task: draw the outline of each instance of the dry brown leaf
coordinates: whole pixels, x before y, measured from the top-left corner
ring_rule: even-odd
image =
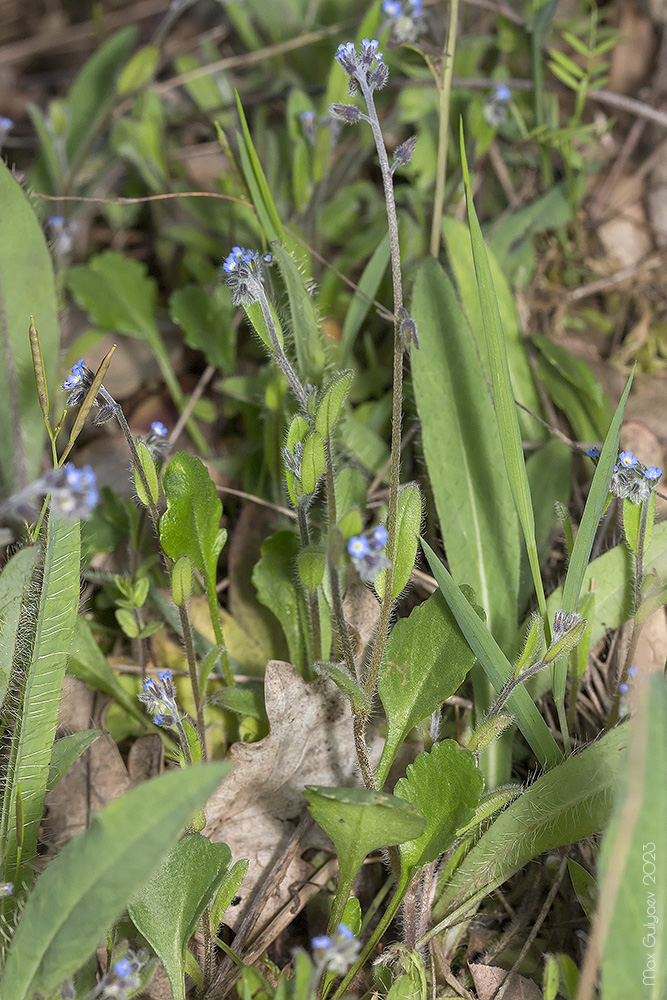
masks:
[[[206,805],[207,825],[204,832],[212,841],[228,843],[234,859],[249,858],[249,873],[239,889],[240,904],[225,915],[225,922],[235,930],[245,914],[249,897],[284,849],[305,809],[303,789],[306,784],[333,786],[359,786],[350,704],[332,683],[324,679],[307,683],[289,663],[271,660],[266,666],[265,699],[270,728],[270,734],[256,744],[236,743],[227,757],[236,768]],[[277,892],[269,900],[261,916],[260,925],[264,925],[290,898],[290,886],[308,879],[313,868],[299,856],[307,846],[327,846],[328,842],[320,829],[315,826],[303,841],[301,851],[290,865]]]
[[[542,992],[535,982],[513,972],[507,981],[507,970],[501,968],[479,964],[468,964],[472,975],[479,1000],[491,1000],[495,993],[495,1000],[542,1000]]]

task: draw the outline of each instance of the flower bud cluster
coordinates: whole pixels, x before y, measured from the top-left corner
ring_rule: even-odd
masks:
[[[67,222],[63,216],[50,216],[47,221],[50,235],[53,242],[53,247],[56,258],[62,259],[68,258],[72,251],[76,234],[77,226],[75,221]]]
[[[386,528],[380,524],[369,535],[353,536],[348,543],[348,552],[352,559],[353,564],[362,580],[369,583],[373,583],[378,573],[391,564],[383,552],[388,540],[388,533]]]
[[[158,672],[157,679],[151,676],[142,684],[142,693],[138,695],[138,699],[145,705],[147,712],[153,716],[153,721],[156,725],[168,728],[180,724],[180,716],[176,701],[176,690],[169,670]]]
[[[354,96],[361,86],[362,91],[370,93],[385,86],[388,78],[388,70],[382,59],[382,53],[378,52],[379,43],[376,39],[370,40],[366,38],[361,42],[359,53],[354,42],[340,43],[335,59],[350,78],[348,92],[350,96]]]
[[[628,499],[633,503],[638,504],[649,499],[662,475],[662,468],[651,465],[647,467],[629,450],[621,451],[610,482],[610,492],[615,496],[623,500]],[[588,453],[590,457],[595,458],[591,453],[598,449],[591,449]]]
[[[135,995],[139,988],[146,985],[146,973],[142,974],[151,959],[147,949],[140,949],[136,951],[128,949],[121,958],[116,959],[94,989],[86,996],[85,1000],[123,1000]]]
[[[222,266],[223,276],[227,285],[233,290],[233,301],[235,305],[250,304],[258,300],[263,289],[263,264],[268,263],[271,258],[269,254],[261,258],[258,252],[241,247],[235,246],[225,259]]]
[[[318,973],[327,972],[343,976],[355,962],[361,949],[361,943],[347,926],[341,923],[332,936],[324,935],[313,938],[311,943],[316,961]]]
[[[85,519],[89,518],[99,499],[95,474],[88,464],[80,470],[70,463],[66,464],[48,472],[18,493],[8,498],[0,509],[0,513],[5,513],[27,520],[32,520],[37,512],[36,503],[50,495],[50,509],[53,516],[72,522],[78,518]]]
[[[95,374],[86,364],[84,359],[79,359],[72,367],[70,375],[62,382],[62,388],[70,393],[66,402],[67,407],[76,407],[82,404],[92,386]],[[114,417],[117,405],[100,388],[100,393],[105,401],[101,404],[96,397],[94,405],[98,410],[93,422],[96,426],[100,426]]]
[[[486,100],[483,111],[486,122],[494,128],[504,123],[507,119],[507,107],[512,95],[510,89],[504,84],[501,83],[496,86],[495,90]]]
[[[162,423],[158,421],[154,421],[151,425],[150,430],[145,439],[145,443],[149,449],[154,460],[163,459],[170,447],[167,437],[169,433],[168,428]]]
[[[426,30],[426,25],[423,15],[423,0],[407,0],[403,2],[399,0],[383,0],[382,11],[389,20],[392,31],[392,42],[398,44],[411,43],[415,41],[419,34],[423,34]]]

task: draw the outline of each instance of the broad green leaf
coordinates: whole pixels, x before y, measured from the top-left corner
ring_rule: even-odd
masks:
[[[463,682],[475,659],[442,595],[437,591],[423,603],[414,608],[408,617],[399,619],[391,631],[378,682],[378,693],[387,717],[388,731],[376,777],[379,787],[383,786],[392,762],[401,745],[417,723],[433,713],[445,699],[455,693]]]
[[[543,408],[528,358],[514,295],[495,255],[487,246],[489,264],[505,338],[509,366],[517,400],[535,414],[543,416]],[[448,261],[453,273],[463,309],[485,363],[486,374],[489,370],[480,302],[476,281],[468,226],[451,216],[444,216],[443,221],[443,231],[446,241]],[[536,420],[521,409],[518,416],[522,437],[529,440],[543,440],[546,436],[546,431]]]
[[[0,224],[0,309],[2,316],[2,363],[0,367],[0,425],[3,429],[0,439],[0,497],[8,496],[36,478],[39,472],[46,430],[35,383],[30,340],[28,334],[32,315],[39,331],[47,384],[53,389],[58,360],[59,328],[52,265],[44,236],[31,206],[21,188],[4,162],[0,162],[0,202],[2,209]]]
[[[376,295],[388,266],[390,258],[390,246],[389,235],[385,234],[365,267],[359,280],[353,297],[348,308],[343,326],[341,341],[341,352],[339,362],[341,366],[345,364],[353,348],[356,337],[373,305],[372,300]]]
[[[426,260],[420,269],[413,293],[412,314],[419,329],[420,349],[411,353],[414,390],[421,422],[424,452],[450,570],[459,584],[471,585],[486,614],[490,630],[502,648],[510,655],[514,654],[516,607],[519,576],[519,539],[517,518],[507,476],[499,460],[501,447],[493,405],[479,361],[475,344],[451,283],[435,260]]]
[[[559,229],[567,224],[572,215],[572,208],[565,184],[557,184],[533,202],[511,213],[493,225],[492,230],[488,236],[488,243],[512,284],[524,288],[531,279],[535,265],[534,235],[549,229]]]
[[[133,24],[118,31],[102,44],[86,63],[70,89],[67,100],[68,117],[67,142],[68,161],[73,165],[89,152],[91,139],[99,133],[101,121],[108,115],[115,92],[116,80],[134,45],[137,35],[137,27]]]
[[[160,521],[160,540],[165,552],[174,560],[186,554],[195,567],[202,572],[207,590],[215,589],[217,562],[228,533],[219,527],[222,511],[222,504],[207,469],[199,459],[182,450],[173,456],[164,472],[162,484],[168,506]]]
[[[406,587],[414,568],[422,518],[422,498],[419,488],[414,484],[408,484],[399,491],[398,501],[394,561],[392,581],[392,599],[396,599]],[[384,568],[376,577],[374,587],[381,599],[383,598],[386,573]]]
[[[151,81],[156,71],[160,54],[159,49],[153,45],[146,45],[136,52],[123,68],[116,83],[116,89],[119,96],[126,96],[143,88]]]
[[[289,531],[279,531],[264,541],[261,548],[261,557],[253,569],[252,580],[256,588],[259,601],[273,612],[281,625],[288,643],[290,662],[298,669],[302,669],[305,662],[308,627],[307,610],[296,581],[296,564],[299,548],[298,536]]]
[[[130,900],[150,877],[196,809],[200,808],[231,770],[231,764],[217,763],[170,771],[138,786],[97,813],[86,831],[72,839],[41,875],[22,912],[20,922],[12,939],[0,988],[2,995],[17,1000],[31,1000],[35,991],[49,997],[62,981],[76,971],[93,951]]]
[[[130,695],[116,677],[93,635],[88,620],[78,614],[73,631],[69,651],[67,673],[81,680],[112,698],[139,722],[148,728],[148,719],[136,698]]]
[[[457,835],[457,830],[468,822],[473,814],[483,790],[483,779],[473,754],[461,748],[451,739],[434,744],[430,753],[421,753],[407,769],[406,776],[398,781],[394,790],[394,795],[413,803],[427,819],[427,826],[418,838],[402,843],[399,848],[403,869],[412,870],[433,861],[451,847]]]
[[[3,879],[21,885],[32,886],[38,829],[42,820],[48,772],[56,730],[62,683],[78,609],[79,598],[80,530],[78,520],[70,525],[58,517],[49,517],[45,533],[42,579],[33,628],[34,636],[30,658],[25,670],[20,702],[20,719],[16,720],[16,736],[6,768],[3,791],[0,841],[4,846]],[[19,791],[22,802],[23,817],[20,862],[17,872],[17,845],[16,812]],[[28,615],[21,627],[27,636],[30,631],[30,621]],[[1,902],[9,909],[13,908],[13,901],[9,897]]]
[[[496,692],[500,692],[505,683],[513,675],[513,667],[450,575],[447,570],[426,542],[422,539],[422,545],[432,572],[457,622],[486,675]],[[511,694],[505,708],[510,712],[541,765],[545,767],[552,767],[561,760],[562,755],[544,720],[524,686],[520,686]]]
[[[184,397],[171,365],[166,347],[156,321],[157,299],[157,282],[147,274],[145,265],[118,252],[107,250],[92,259],[88,264],[71,267],[67,273],[67,283],[77,303],[90,314],[93,321],[98,327],[141,338],[148,344],[154,354],[162,375],[177,407],[182,411],[184,404]],[[198,448],[205,454],[207,447],[194,421],[189,419],[187,425]]]
[[[640,693],[638,713],[630,721],[629,752],[623,763],[622,778],[610,827],[605,836],[600,857],[599,918],[606,930],[602,947],[602,995],[605,1000],[624,1000],[631,996],[662,1000],[667,982],[667,894],[664,889],[664,865],[667,854],[667,685],[664,676],[654,675],[644,679],[645,690]]]
[[[503,329],[483,238],[473,201],[463,139],[461,130],[461,153],[472,250],[487,348],[487,354],[493,389],[494,409],[504,463],[526,548],[540,613],[544,614],[546,604],[536,544],[534,513],[524,458],[512,382],[509,369]],[[497,528],[499,533],[505,529]]]
[[[170,317],[184,332],[186,344],[192,348],[203,352],[208,363],[213,365],[225,374],[232,374],[235,366],[236,334],[232,319],[233,310],[229,290],[223,283],[211,291],[199,285],[190,284],[173,292],[169,300]]]
[[[47,791],[51,791],[74,763],[88,747],[102,734],[102,730],[92,729],[71,733],[54,741],[46,786]]]
[[[553,768],[536,781],[502,812],[483,835],[445,885],[434,908],[434,920],[445,927],[474,911],[480,901],[535,857],[546,851],[570,844],[599,832],[605,828],[611,813],[614,791],[617,784],[627,741],[627,727],[620,727]]]
[[[375,849],[395,845],[418,837],[426,826],[426,820],[411,803],[382,792],[349,788],[330,788],[306,785],[304,792],[311,815],[330,837],[336,849],[339,867],[338,889],[330,922],[334,926],[340,921],[352,883],[366,856]]]
[[[137,928],[150,944],[164,966],[172,988],[174,1000],[185,1000],[185,950],[205,909],[224,880],[231,860],[231,851],[225,843],[211,843],[203,834],[188,834],[174,846],[128,906],[130,917]]]
[[[354,378],[354,373],[350,370],[346,370],[337,374],[334,378],[326,387],[318,403],[315,418],[315,427],[325,438],[330,436],[339,417],[344,402]]]
[[[24,600],[27,595],[27,588],[38,561],[40,553],[38,545],[30,545],[21,549],[12,556],[0,573],[0,705],[2,705],[7,691],[12,663],[14,659],[19,619]]]
[[[249,322],[257,334],[272,354],[274,353],[274,349],[261,306],[259,302],[243,304],[243,308]],[[269,304],[275,330],[276,336],[281,347],[284,345],[284,337],[281,325],[277,314],[271,302]]]
[[[272,246],[288,295],[294,343],[297,359],[297,369],[303,382],[317,382],[321,377],[325,361],[320,325],[313,299],[305,279],[291,253],[280,244],[274,242]]]

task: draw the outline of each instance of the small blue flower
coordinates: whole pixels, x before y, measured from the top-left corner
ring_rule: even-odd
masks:
[[[361,949],[361,943],[347,926],[343,924],[339,924],[335,934],[317,937],[312,940],[312,947],[316,954],[317,965],[318,971],[326,971],[340,975],[344,975],[354,963]]]
[[[50,216],[47,220],[48,225],[55,230],[59,230],[64,226],[65,222],[64,216],[59,215],[57,216]]]
[[[14,123],[12,119],[8,117],[0,116],[0,133],[5,134],[14,128]]]
[[[423,0],[409,0],[412,8],[412,13],[413,17],[421,17],[423,13]]]
[[[632,677],[636,676],[638,672],[638,667],[636,666],[632,666],[628,671],[628,675]]]
[[[379,42],[377,39],[372,39],[364,38],[361,43],[359,61],[360,65],[369,70],[374,60],[382,62],[382,53],[378,52]]]
[[[336,53],[335,58],[343,69],[348,75],[352,75],[356,74],[357,64],[356,47],[354,42],[349,42],[340,44]]]
[[[364,536],[353,536],[348,543],[348,552],[354,559],[361,559],[370,554],[371,550],[368,539]]]
[[[656,481],[660,479],[663,471],[661,467],[649,466],[644,473],[645,478],[652,481]]]
[[[46,474],[43,478],[45,489],[51,496],[50,507],[52,515],[71,521],[79,518],[88,519],[99,500],[95,473],[88,464],[79,470],[69,463],[65,465]]]
[[[315,113],[313,109],[308,109],[303,111],[299,113],[299,118],[304,128],[309,128],[313,124],[315,117]]]
[[[373,550],[380,551],[386,546],[388,538],[388,531],[384,526],[380,525],[373,530],[370,539],[370,544]]]
[[[384,0],[382,7],[383,13],[389,17],[392,18],[398,17],[402,11],[402,3],[398,0]]]
[[[619,686],[619,690],[624,694],[628,692],[629,688],[629,686],[625,683],[624,683]]]
[[[337,929],[340,936],[349,940],[353,939],[355,936],[352,930],[342,923],[340,923]]]
[[[12,882],[0,882],[0,898],[12,895],[13,893],[14,886]]]
[[[600,454],[600,450],[596,445],[594,448],[588,449],[586,453],[591,459],[595,460],[599,458]]]
[[[619,464],[625,468],[635,468],[638,463],[638,458],[629,450],[619,453]]]
[[[113,971],[116,976],[121,979],[128,977],[132,971],[132,964],[125,958],[120,958],[113,966]]]
[[[165,720],[164,716],[160,715],[154,715],[153,720],[154,724],[160,726],[164,724]]]
[[[328,949],[332,947],[332,940],[328,935],[316,936],[318,937],[313,938],[311,943],[313,950],[324,950]]]
[[[509,101],[511,98],[511,90],[504,84],[498,84],[495,90],[494,97],[496,101],[505,102]]]

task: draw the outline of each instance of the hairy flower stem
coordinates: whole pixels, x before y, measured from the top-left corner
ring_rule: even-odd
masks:
[[[319,596],[317,590],[308,592],[308,602],[310,621],[310,631],[312,638],[312,656],[314,661],[320,660],[322,656]],[[310,531],[306,507],[300,504],[297,508],[297,518],[302,548],[306,549],[310,542]]]
[[[434,199],[430,246],[430,254],[437,259],[439,253],[442,230],[442,220],[446,179],[449,132],[450,100],[458,22],[459,0],[451,0],[447,38],[443,55],[443,64],[442,77],[432,68],[438,92],[439,103],[438,156],[436,170],[436,183]]]
[[[156,535],[159,539],[159,513],[156,505],[152,498],[151,490],[133,438],[122,408],[103,386],[99,387],[98,393],[112,409],[124,435],[131,453],[134,467],[137,471],[145,493],[149,512]]]
[[[208,759],[206,743],[205,723],[203,714],[204,702],[200,691],[196,657],[190,619],[185,605],[179,605],[179,613],[184,642],[193,698],[196,707],[197,731],[202,753],[202,759],[205,763]]]
[[[360,79],[359,85],[368,109],[368,115],[376,146],[384,187],[390,243],[394,309],[394,352],[391,443],[390,485],[389,491],[387,556],[389,564],[386,570],[384,594],[371,658],[365,682],[365,691],[370,701],[374,696],[389,629],[392,608],[393,568],[395,554],[400,468],[403,367],[403,348],[400,330],[400,311],[403,305],[402,281],[399,236],[392,175],[381,129],[370,88]]]
[[[269,303],[261,283],[257,281],[256,286],[257,296],[270,340],[276,362],[285,375],[295,396],[304,411],[308,413],[308,396],[299,379],[286,356],[278,338]]]

